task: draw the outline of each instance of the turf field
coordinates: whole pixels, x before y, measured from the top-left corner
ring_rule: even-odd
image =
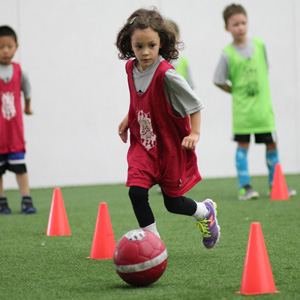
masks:
[[[237,201],[236,178],[216,179],[205,179],[189,192],[188,196],[200,201],[210,197],[218,203],[218,218],[221,228],[221,239],[215,249],[207,250],[203,247],[201,237],[192,218],[170,214],[164,208],[162,198],[156,191],[156,187],[150,191],[150,200],[161,236],[168,250],[168,264],[164,275],[153,285],[143,288],[135,288],[128,285],[119,278],[114,269],[112,260],[100,260],[86,259],[90,254],[100,201],[107,203],[116,243],[125,232],[138,227],[127,194],[128,190],[123,184],[76,187],[61,187],[64,202],[72,236],[45,236],[53,193],[53,188],[41,189],[33,189],[32,194],[38,213],[34,215],[19,215],[20,203],[18,190],[11,190],[6,192],[13,214],[0,216],[0,299],[18,300],[23,299],[120,299],[124,300],[141,299],[173,299],[210,299],[214,300],[229,299],[264,299],[300,299],[300,175],[285,175],[287,185],[298,189],[298,195],[287,201],[271,201],[266,195],[266,177],[254,177],[252,181],[255,187],[262,196],[259,200],[245,201]],[[240,289],[251,222],[260,222],[277,290],[282,293],[251,296],[239,295],[234,293]]]

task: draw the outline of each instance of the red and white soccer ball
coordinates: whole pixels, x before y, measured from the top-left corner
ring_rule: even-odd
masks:
[[[161,239],[153,233],[147,230],[137,229],[136,230],[132,230],[123,235],[116,245],[114,253],[114,265],[117,273],[127,283],[134,286],[146,286],[155,282],[162,276],[166,268],[167,262],[167,251],[165,246]]]

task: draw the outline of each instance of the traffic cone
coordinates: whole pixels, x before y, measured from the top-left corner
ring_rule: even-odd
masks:
[[[242,280],[241,289],[238,293],[246,295],[251,295],[273,293],[280,293],[276,289],[268,256],[260,224],[261,223],[255,222],[251,224],[251,225],[246,256],[243,275]]]
[[[52,202],[49,217],[46,235],[48,236],[67,235],[71,235],[71,234],[67,217],[63,200],[60,188],[55,188],[54,190]]]
[[[277,163],[275,167],[272,189],[270,197],[271,200],[289,200],[289,195],[288,190],[284,176],[282,170],[280,163]]]
[[[91,252],[89,258],[96,259],[109,259],[113,258],[114,254],[115,245],[115,241],[113,232],[107,205],[106,203],[100,203],[99,208],[97,220],[95,229],[93,242]]]

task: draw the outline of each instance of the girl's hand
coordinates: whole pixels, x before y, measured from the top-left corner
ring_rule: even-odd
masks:
[[[194,133],[189,134],[191,135],[185,137],[182,142],[182,145],[181,145],[184,150],[195,150],[196,145],[199,139],[199,135]]]
[[[128,121],[128,114],[121,123],[118,128],[119,135],[121,139],[124,143],[127,143],[128,135],[129,122]]]
[[[189,136],[184,137],[184,138],[181,145],[184,150],[195,150],[196,145],[199,140],[200,134],[200,127],[201,115],[200,111],[198,111],[190,115],[191,131],[189,135]]]

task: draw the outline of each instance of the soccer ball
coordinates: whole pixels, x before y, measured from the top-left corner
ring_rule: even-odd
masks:
[[[114,265],[117,273],[127,283],[134,286],[146,286],[155,282],[162,276],[166,268],[167,262],[167,251],[165,246],[161,239],[156,235],[148,230],[136,229],[137,230],[132,230],[123,235],[116,245],[114,253]]]

